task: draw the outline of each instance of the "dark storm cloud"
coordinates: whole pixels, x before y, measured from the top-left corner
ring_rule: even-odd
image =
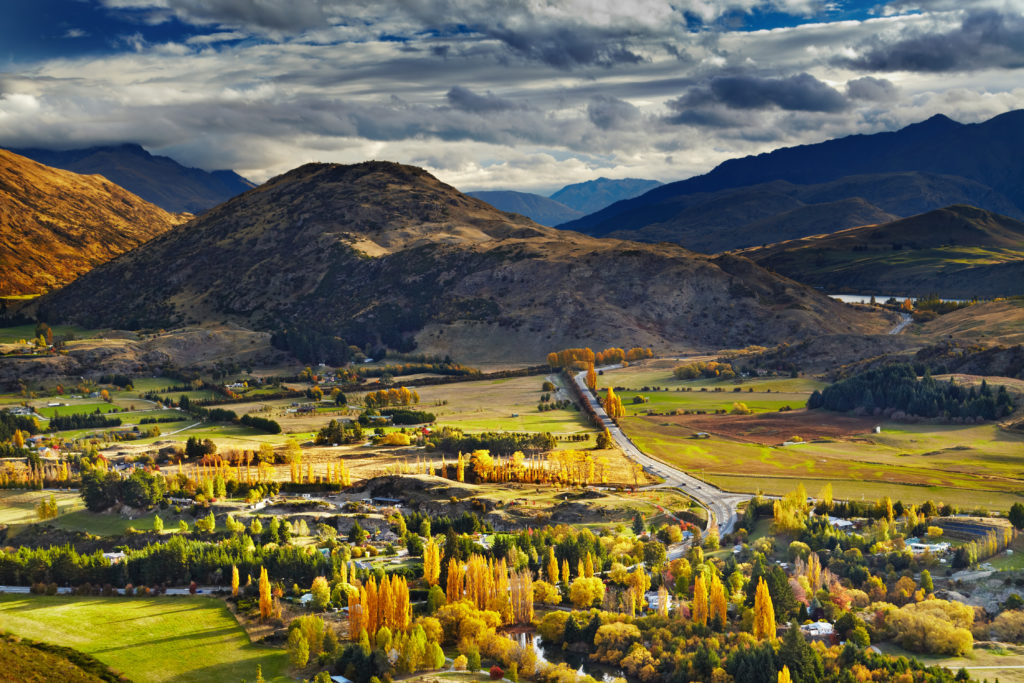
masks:
[[[697,109],[718,105],[731,109],[749,110],[772,109],[813,112],[838,112],[847,108],[848,102],[840,92],[807,73],[802,73],[786,77],[724,76],[714,78],[706,85],[692,89],[670,105],[674,110]]]
[[[943,72],[972,70],[996,67],[1001,68],[1019,68],[1024,66],[1024,17],[987,10],[969,12],[958,28],[944,33],[929,33],[919,29],[906,32],[902,38],[892,43],[885,43],[877,37],[859,46],[861,50],[860,57],[837,59],[836,64],[861,70],[878,71]]]
[[[609,130],[619,128],[636,123],[641,117],[640,111],[633,105],[621,99],[605,95],[597,95],[590,100],[587,109],[588,117],[592,123],[602,130]]]
[[[478,26],[481,32],[499,40],[514,52],[527,58],[536,60],[560,69],[591,65],[610,67],[619,64],[636,64],[644,61],[643,57],[629,49],[621,36],[611,32],[581,25],[545,31],[518,31],[499,26]]]
[[[446,97],[450,105],[454,108],[462,111],[474,113],[486,113],[506,111],[526,108],[524,105],[496,96],[489,92],[484,95],[477,94],[462,86],[454,86],[447,92]]]
[[[887,80],[866,76],[861,78],[849,81],[846,85],[847,94],[851,99],[875,101],[892,101],[899,92],[894,84]]]
[[[244,26],[273,31],[296,32],[327,26],[330,21],[324,9],[334,3],[319,0],[291,0],[284,2],[277,0],[166,0],[167,10],[182,18],[199,23],[215,23],[234,26]]]

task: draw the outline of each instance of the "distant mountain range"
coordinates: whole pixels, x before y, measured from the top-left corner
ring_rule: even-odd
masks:
[[[628,178],[622,179],[610,179],[601,177],[594,180],[568,185],[552,194],[550,198],[585,214],[594,213],[618,201],[636,197],[654,188],[662,185],[660,181],[645,179]]]
[[[894,132],[852,136],[726,161],[707,174],[664,185],[635,198],[624,200],[559,227],[597,236],[612,234],[643,240],[671,240],[693,249],[719,251],[842,229],[865,218],[882,219],[884,215],[905,216],[964,202],[1017,218],[1024,216],[1024,112],[1020,109],[977,124],[964,125],[940,115]],[[722,217],[716,207],[739,215],[734,218]],[[828,203],[842,202],[834,213]],[[848,202],[860,199],[859,207]],[[764,206],[765,197],[774,202]]]
[[[498,190],[500,191],[480,191],[466,193],[472,197],[484,201],[502,211],[516,213],[527,217],[544,226],[552,226],[567,222],[583,216],[583,212],[571,208],[555,200],[536,194],[523,192]]]
[[[182,223],[187,218],[164,211],[104,178],[51,168],[5,150],[0,150],[0,296],[36,294],[64,285],[90,269]]]
[[[83,174],[99,174],[144,199],[168,211],[176,213],[186,212],[198,214],[254,187],[254,183],[230,170],[207,171],[183,166],[169,157],[152,155],[136,143],[62,151],[41,149],[20,149],[11,151],[46,165]]]
[[[968,206],[952,206],[883,224],[853,228],[829,234],[792,240],[739,252],[765,267],[792,278],[828,291],[918,296],[937,293],[950,298],[997,297],[1024,294],[1024,222]]]
[[[504,213],[437,180],[421,169],[381,161],[353,165],[309,164],[278,177],[100,267],[39,301],[39,310],[50,320],[133,328],[228,322],[278,333],[294,349],[328,362],[340,362],[350,344],[451,355],[464,360],[536,361],[551,350],[569,346],[652,345],[668,350],[771,344],[811,334],[863,331],[865,326],[885,324],[877,315],[855,311],[805,286],[770,273],[743,257],[703,257],[678,247],[596,239],[541,226],[523,217]]]
[[[601,209],[617,201],[634,197],[650,189],[661,185],[660,181],[640,179],[610,179],[602,177],[594,180],[568,185],[548,197],[532,193],[502,190],[469,192],[468,195],[482,200],[503,211],[518,213],[546,226],[553,226],[580,218],[587,214]]]

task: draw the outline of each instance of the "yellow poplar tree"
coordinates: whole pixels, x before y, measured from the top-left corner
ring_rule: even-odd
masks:
[[[570,577],[570,571],[569,564],[567,559],[563,559],[561,565],[561,575],[562,583],[568,588]]]
[[[594,365],[592,363],[588,367],[586,376],[585,381],[588,388],[593,391],[597,389],[597,374]]]
[[[259,582],[259,606],[261,618],[265,620],[271,616],[273,611],[273,603],[272,599],[270,581],[265,567],[261,567]]]
[[[693,623],[702,626],[707,624],[709,614],[708,595],[704,582],[703,573],[697,572],[693,590],[692,615],[692,619]]]
[[[349,592],[348,598],[349,614],[349,639],[354,642],[359,640],[361,630],[364,628],[362,617],[363,613],[362,609],[361,596],[365,594],[365,589],[361,589],[359,593],[353,591]]]
[[[363,611],[364,613],[364,627],[368,633],[375,633],[380,626],[378,618],[379,612],[378,589],[375,578],[371,576],[366,583],[366,600]]]
[[[584,575],[586,578],[590,578],[594,576],[594,562],[592,554],[588,551],[585,559],[584,570]]]
[[[787,665],[784,665],[783,669],[778,672],[777,683],[792,683],[791,675]]]
[[[456,477],[458,482],[464,482],[464,474],[465,462],[463,456],[459,451],[456,466]]]
[[[709,593],[709,619],[713,622],[717,619],[722,626],[726,625],[727,615],[727,602],[724,587],[721,581],[717,575],[712,575]]]
[[[669,609],[669,593],[664,584],[658,589],[658,603],[657,612],[660,617],[668,617]]]
[[[236,565],[232,564],[232,576],[231,581],[232,593],[233,597],[238,595],[239,587],[239,573]]]
[[[755,598],[753,632],[754,637],[759,640],[767,638],[774,639],[776,634],[776,627],[774,609],[770,594],[767,585],[761,576],[756,591]]]
[[[454,557],[449,560],[446,591],[447,602],[451,603],[460,600],[463,596],[463,570],[462,566]]]
[[[438,585],[440,575],[441,559],[440,547],[431,536],[428,540],[424,550],[424,578],[429,586]]]
[[[555,586],[558,582],[559,576],[559,572],[557,560],[556,560],[553,547],[549,547],[547,566],[547,574],[548,582]]]

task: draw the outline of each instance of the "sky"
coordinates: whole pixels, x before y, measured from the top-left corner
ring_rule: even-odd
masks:
[[[0,146],[66,149],[130,141],[205,170],[232,168],[259,183],[308,161],[350,163],[377,158],[421,166],[460,189],[514,189],[548,194],[564,185],[598,177],[678,180],[707,171],[725,159],[852,134],[893,130],[940,113],[967,124],[1024,106],[1024,0],[730,0],[93,0],[0,0]]]

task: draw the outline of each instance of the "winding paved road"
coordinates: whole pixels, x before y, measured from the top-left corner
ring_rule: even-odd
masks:
[[[720,534],[728,533],[733,530],[737,520],[736,508],[739,503],[751,499],[751,495],[726,492],[710,485],[643,452],[630,440],[607,414],[600,403],[586,387],[585,372],[579,372],[574,378],[582,394],[589,402],[615,441],[628,457],[642,465],[647,471],[663,478],[665,482],[649,488],[659,488],[672,487],[678,488],[695,500],[709,512],[709,517],[718,527]],[[618,369],[621,364],[599,368],[603,371]]]

